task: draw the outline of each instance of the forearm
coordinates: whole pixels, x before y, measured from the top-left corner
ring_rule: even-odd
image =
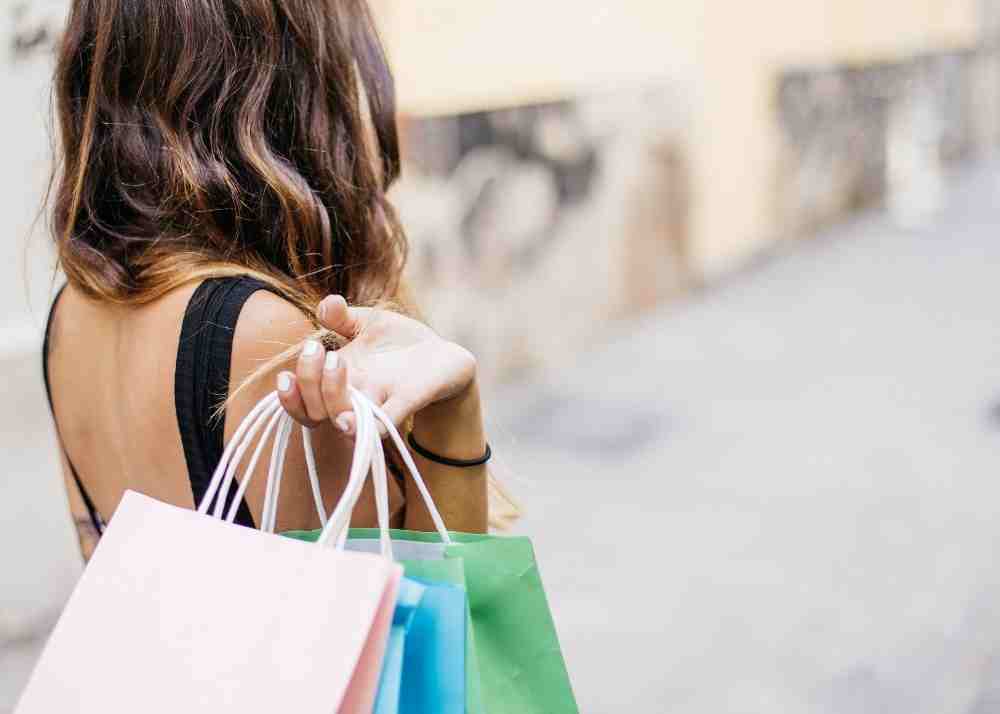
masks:
[[[457,459],[476,459],[484,454],[486,442],[478,384],[474,381],[459,394],[447,400],[430,405],[414,414],[413,435],[416,442],[433,453]],[[486,532],[488,512],[487,501],[488,465],[465,467],[447,466],[425,458],[411,451],[420,472],[449,530],[467,532]],[[405,528],[413,530],[434,530],[433,522],[415,484],[407,475],[406,490],[407,502]]]

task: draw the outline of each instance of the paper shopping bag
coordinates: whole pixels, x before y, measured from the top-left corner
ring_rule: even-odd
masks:
[[[373,714],[398,714],[399,710],[403,665],[403,658],[407,635],[412,624],[414,616],[425,591],[424,586],[411,579],[403,578],[400,585],[391,628],[384,659],[380,681]]]
[[[109,714],[207,712],[214,714],[282,711],[321,714],[371,712],[402,568],[378,556],[342,552],[236,526],[127,491],[47,643],[16,710],[18,714],[46,714],[76,711]]]
[[[418,580],[427,589],[417,610],[408,636],[404,653],[400,707],[400,714],[465,714],[466,656],[466,624],[467,602],[466,593],[461,587]]]
[[[414,559],[401,561],[406,576],[420,580],[456,586],[467,592],[463,563],[460,558],[444,560],[426,560]],[[484,714],[485,710],[482,699],[480,677],[471,616],[466,595],[465,602],[466,638],[466,673],[465,684],[466,714]],[[348,548],[362,552],[368,552],[363,544],[374,542],[370,540],[357,539],[348,541]]]
[[[402,578],[393,624],[388,643],[374,714],[465,714],[465,672],[467,599],[463,588],[457,586],[407,578]]]
[[[435,528],[433,533],[388,530],[383,518],[379,529],[365,532],[348,529],[342,513],[316,534],[301,533],[289,534],[301,539],[317,538],[320,543],[336,537],[338,544],[354,540],[353,547],[366,548],[365,541],[377,538],[379,552],[405,562],[460,560],[463,565],[472,626],[472,639],[479,667],[482,701],[486,714],[578,714],[577,708],[530,541],[524,537],[506,538],[449,532],[405,442],[388,415],[360,393],[351,393],[359,423],[357,443],[373,437],[379,456],[370,463],[379,464],[380,477],[375,480],[376,486],[385,479],[384,456],[373,422],[376,418],[385,428],[422,497]],[[382,497],[376,491],[376,504],[380,513],[388,510],[384,487]]]
[[[421,582],[455,586],[466,592],[466,587],[463,563],[460,558],[442,559],[426,559],[429,554],[427,544],[399,541],[394,544],[395,554],[404,558],[399,561],[407,578]],[[465,614],[465,678],[464,682],[466,714],[486,714],[481,693],[480,676],[467,595],[464,602]],[[378,529],[351,529],[352,537],[345,543],[349,551],[379,553]],[[289,531],[282,535],[314,543],[320,531]],[[440,558],[444,557],[443,545],[439,544],[433,555]]]
[[[531,543],[527,537],[508,537],[450,532],[451,544],[443,543],[439,533],[391,530],[394,551],[411,572],[408,563],[458,559],[462,561],[472,623],[472,640],[479,670],[482,700],[486,714],[574,714],[578,711]],[[348,545],[357,549],[370,549],[372,541],[380,536],[378,529],[351,529]]]
[[[421,569],[435,570],[437,563],[458,560],[462,562],[472,625],[470,638],[479,672],[479,685],[483,710],[488,714],[574,714],[578,711],[530,540],[524,537],[506,537],[449,532],[453,543],[443,543],[438,533],[391,530],[393,550],[406,568],[408,576],[417,576]],[[379,529],[351,529],[348,549],[376,552]],[[316,539],[316,532],[297,532],[287,534],[303,540]]]

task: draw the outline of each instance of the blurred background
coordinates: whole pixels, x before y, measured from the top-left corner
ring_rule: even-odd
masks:
[[[1000,290],[1000,2],[994,0],[769,0],[753,3],[681,0],[382,0],[375,5],[397,73],[406,164],[394,196],[412,240],[410,277],[431,324],[478,354],[489,395],[489,417],[501,475],[526,509],[517,529],[533,536],[582,712],[1000,713]],[[54,276],[44,222],[34,225],[49,168],[48,78],[67,0],[3,0],[0,42],[3,109],[0,127],[0,357],[6,405],[0,412],[0,504],[0,712],[9,710],[81,567],[65,506],[39,370],[39,345]]]

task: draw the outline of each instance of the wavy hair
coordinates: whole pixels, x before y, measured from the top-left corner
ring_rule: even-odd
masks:
[[[400,169],[393,79],[366,0],[74,0],[59,50],[54,86],[59,142],[57,168],[53,176],[53,228],[59,264],[72,284],[92,298],[124,304],[148,303],[181,284],[211,275],[254,274],[274,285],[309,314],[324,295],[340,292],[353,304],[399,299],[400,279],[406,256],[406,238],[385,193]]]

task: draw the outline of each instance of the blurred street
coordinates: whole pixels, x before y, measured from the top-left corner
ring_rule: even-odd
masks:
[[[493,400],[494,422],[502,433],[508,478],[523,499],[527,515],[520,529],[533,534],[582,710],[592,714],[627,712],[882,712],[983,714],[1000,710],[1000,416],[1000,167],[966,171],[951,182],[944,213],[919,231],[900,231],[884,214],[872,214],[776,255],[719,288],[592,340],[594,349],[549,378],[507,392]]]
[[[944,213],[920,231],[903,231],[878,212],[776,254],[716,289],[592,339],[593,349],[547,378],[505,389],[492,400],[492,420],[504,478],[521,498],[527,515],[518,528],[534,538],[582,711],[591,714],[682,712],[882,712],[983,714],[1000,710],[1000,517],[1000,239],[1000,167],[967,170],[952,181]],[[4,702],[13,702],[38,643],[24,642],[0,654]],[[63,530],[55,529],[60,544],[35,542],[37,558],[65,547]]]

